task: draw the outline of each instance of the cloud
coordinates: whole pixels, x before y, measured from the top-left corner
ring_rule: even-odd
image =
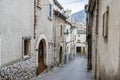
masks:
[[[88,2],[88,0],[58,0],[65,9],[71,9],[72,11],[72,13],[74,13],[84,9],[84,7]]]

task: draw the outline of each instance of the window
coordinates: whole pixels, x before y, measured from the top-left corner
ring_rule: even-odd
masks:
[[[53,8],[52,10],[52,4],[49,4],[49,19],[52,19],[53,15],[53,10],[52,12]]]
[[[78,34],[78,37],[80,37],[80,34]]]
[[[82,41],[78,40],[77,39],[77,43],[80,43]]]
[[[66,33],[68,37],[69,31],[67,28],[67,33]]]
[[[27,37],[26,37],[24,38],[23,39],[23,58],[29,57],[31,52],[31,38]]]
[[[102,34],[103,32],[103,37],[106,38],[108,37],[108,16],[109,12],[109,8],[108,6],[104,14],[103,15],[103,31]]]
[[[1,66],[1,34],[0,36],[0,68]]]
[[[62,37],[62,24],[61,26],[61,30],[60,34]]]

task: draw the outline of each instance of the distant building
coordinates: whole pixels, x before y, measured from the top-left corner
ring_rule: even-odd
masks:
[[[77,27],[76,32],[76,53],[85,54],[86,54],[86,26],[85,26],[82,24],[79,23],[75,26],[77,26],[76,29]]]
[[[64,21],[68,18],[63,9],[63,8],[60,3],[56,0],[54,0],[54,14],[53,18],[54,22],[54,29],[53,27],[54,31],[54,59],[55,65],[60,65],[65,63],[64,59],[65,57],[65,43],[64,39],[65,41],[64,34],[65,25],[66,21]]]
[[[73,45],[72,45],[74,40],[72,39],[73,25],[74,24],[70,24],[72,23],[66,20],[66,26],[64,31],[65,39],[65,53],[66,51],[65,56],[65,61],[66,63],[73,59],[75,53],[73,51]]]

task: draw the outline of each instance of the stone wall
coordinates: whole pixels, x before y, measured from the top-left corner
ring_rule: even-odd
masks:
[[[15,63],[8,65],[4,65],[4,66],[0,68],[0,80],[28,80],[34,77],[36,77],[36,62],[34,58],[33,60],[33,57],[23,60],[21,60]],[[34,56],[33,54],[32,56]]]
[[[0,70],[0,78],[3,80],[27,80],[32,78],[36,76],[36,68],[30,59],[29,60],[23,61],[21,61],[17,63],[4,67],[3,66]]]

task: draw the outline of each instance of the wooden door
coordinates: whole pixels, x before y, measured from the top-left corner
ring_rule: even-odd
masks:
[[[42,40],[39,45],[38,56],[38,75],[46,69],[46,67],[44,61],[44,46]]]

